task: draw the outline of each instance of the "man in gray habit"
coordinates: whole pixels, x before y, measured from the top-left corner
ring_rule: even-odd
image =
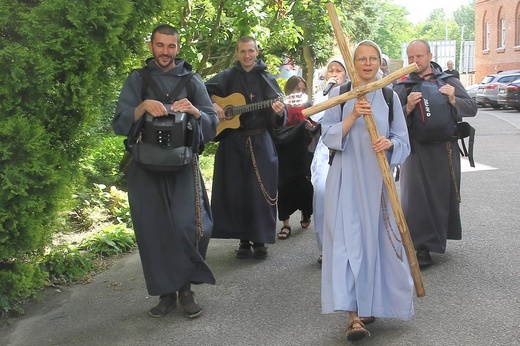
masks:
[[[401,198],[403,210],[417,255],[419,267],[425,267],[433,264],[430,251],[443,254],[446,249],[447,239],[461,240],[462,232],[460,213],[460,185],[461,173],[459,149],[456,136],[449,140],[430,143],[422,143],[410,136],[412,150],[410,155],[401,167]],[[417,81],[428,80],[442,74],[440,66],[432,61],[432,55],[428,42],[421,40],[414,40],[407,47],[408,63],[417,63],[419,70],[409,75],[408,79]],[[475,101],[471,99],[458,79],[454,77],[449,77],[444,80],[447,84],[440,87],[439,91],[447,96],[446,100],[456,111],[458,122],[463,117],[472,117],[476,115],[477,107]],[[409,121],[415,107],[419,107],[422,92],[412,92],[408,95],[405,85],[399,84],[393,88],[399,96],[402,104],[404,113]]]
[[[194,160],[179,172],[158,172],[146,170],[132,162],[127,175],[127,187],[132,218],[147,288],[150,295],[160,296],[159,303],[150,310],[149,314],[153,317],[163,317],[176,303],[178,297],[188,318],[198,317],[203,312],[196,302],[191,287],[191,283],[205,283],[214,284],[215,280],[211,271],[205,262],[206,252],[211,235],[213,221],[208,199],[198,165],[198,160]],[[168,111],[187,113],[196,120],[200,129],[202,143],[208,142],[215,136],[218,119],[201,77],[195,74],[178,95],[172,95],[171,105],[157,101],[153,91],[148,87],[143,98],[143,80],[137,71],[133,71],[126,79],[118,101],[112,127],[117,135],[129,135],[132,125],[147,113],[155,117],[167,116]],[[149,47],[154,56],[145,61],[152,78],[166,94],[173,89],[182,76],[189,74],[192,68],[187,62],[176,57],[180,48],[178,31],[169,25],[161,25],[153,30]]]

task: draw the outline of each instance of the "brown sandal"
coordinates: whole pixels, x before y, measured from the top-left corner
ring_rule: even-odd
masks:
[[[350,322],[346,328],[346,332],[347,340],[352,341],[358,341],[362,339],[366,336],[370,336],[370,335],[369,331],[365,328],[363,323],[358,319],[355,319]],[[359,325],[360,326],[355,326],[355,325]]]

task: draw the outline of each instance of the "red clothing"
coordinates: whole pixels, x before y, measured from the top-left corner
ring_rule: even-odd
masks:
[[[307,108],[309,104],[304,104],[306,105],[296,106],[288,106],[287,108],[288,112],[287,121],[285,126],[294,126],[306,120],[309,120],[313,125],[317,124],[309,118],[305,117],[302,113],[303,109]]]
[[[305,105],[300,105],[302,106],[295,106],[297,107],[289,106],[288,107],[288,114],[287,119],[286,126],[293,126],[298,124],[306,119],[306,118],[302,113],[303,109],[306,109]]]

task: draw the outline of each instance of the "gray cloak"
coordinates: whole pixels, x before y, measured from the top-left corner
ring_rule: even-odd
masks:
[[[411,154],[401,168],[401,176],[400,180],[402,208],[407,222],[412,240],[416,249],[420,246],[425,246],[432,252],[445,253],[447,239],[461,240],[462,236],[462,229],[460,217],[460,181],[461,177],[460,156],[457,140],[425,144],[410,138],[412,149]],[[471,99],[458,79],[451,76],[444,81],[455,87],[457,118],[476,116],[477,108],[475,101]],[[398,84],[394,89],[398,94],[403,105],[403,111],[406,112],[407,92],[404,85]],[[431,63],[435,76],[442,73],[437,64]],[[420,78],[416,74],[412,73],[411,77]]]
[[[127,186],[132,218],[147,287],[149,295],[162,295],[176,292],[187,283],[207,283],[214,284],[215,280],[211,271],[204,260],[212,230],[212,215],[199,167],[193,162],[180,171],[173,173],[161,173],[144,170],[132,162],[127,177]],[[143,101],[142,90],[142,80],[137,72],[133,71],[126,80],[120,95],[113,123],[114,132],[119,135],[128,135],[133,122],[135,108]],[[189,88],[193,94],[188,97],[194,106],[200,110],[201,118],[197,121],[200,127],[201,142],[206,143],[215,136],[218,119],[200,76],[194,74]],[[164,91],[171,91],[180,78],[191,71],[191,66],[182,60],[176,59],[174,68],[164,73],[151,59],[147,59],[147,64],[150,68],[152,76]],[[203,236],[197,241],[196,204],[200,204]],[[181,99],[188,96],[186,86],[175,99]],[[153,93],[148,88],[145,98],[152,98]],[[196,194],[196,185],[199,190]],[[200,197],[197,202],[196,196]]]

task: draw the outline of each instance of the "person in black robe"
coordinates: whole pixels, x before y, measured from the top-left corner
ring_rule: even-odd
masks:
[[[207,283],[214,284],[215,279],[205,260],[212,228],[212,216],[207,195],[198,165],[196,153],[192,162],[177,172],[159,172],[143,169],[132,160],[127,171],[127,187],[132,219],[147,288],[150,295],[160,296],[159,303],[148,312],[153,317],[162,317],[176,304],[177,294],[187,317],[194,318],[200,315],[202,310],[195,300],[191,284]],[[133,71],[126,80],[120,94],[113,122],[113,129],[116,134],[129,136],[133,126],[146,112],[155,117],[167,116],[169,111],[186,113],[195,119],[199,127],[200,141],[205,144],[214,138],[218,119],[201,77],[195,74],[187,85],[176,95],[172,95],[171,104],[164,104],[159,101],[151,88],[143,89],[143,79],[137,71]],[[175,58],[180,48],[178,30],[168,25],[161,25],[153,30],[149,46],[154,58],[149,58],[146,63],[152,78],[165,94],[173,89],[182,77],[190,73],[192,67],[182,59]]]
[[[289,221],[291,215],[298,210],[302,211],[300,224],[303,229],[309,227],[313,210],[313,188],[310,178],[310,166],[312,159],[312,152],[308,149],[312,139],[311,131],[314,127],[313,123],[302,114],[303,109],[311,105],[307,100],[307,85],[303,78],[295,75],[287,80],[284,90],[286,95],[295,96],[294,103],[287,106],[288,113],[286,125],[281,129],[274,132],[274,139],[279,159],[278,218],[283,224],[281,229],[278,233],[278,239],[286,239],[290,237],[292,230]],[[302,102],[297,102],[299,94]]]
[[[206,82],[207,91],[214,101],[214,106],[221,122],[217,131],[217,139],[219,143],[215,157],[211,202],[214,219],[212,238],[239,239],[240,243],[235,256],[240,259],[252,257],[263,260],[268,255],[265,243],[275,243],[278,176],[278,157],[270,131],[285,124],[286,113],[284,105],[279,99],[281,91],[274,77],[266,71],[267,67],[264,62],[258,59],[259,50],[256,41],[250,37],[241,37],[237,43],[235,52],[237,59],[233,66],[224,70]],[[224,120],[226,112],[236,115],[230,119]],[[238,109],[232,109],[238,106],[243,106]]]
[[[453,61],[449,60],[447,63],[447,68],[444,72],[448,74],[451,74],[457,78],[460,79],[460,75],[458,71],[454,69],[454,65]]]
[[[410,136],[412,150],[410,155],[401,167],[400,176],[401,198],[402,207],[414,246],[416,250],[418,264],[422,268],[432,265],[433,261],[429,251],[445,254],[447,239],[460,240],[462,236],[462,228],[460,214],[460,191],[461,169],[460,155],[456,137],[449,140],[430,143],[422,143]],[[408,63],[417,63],[419,70],[410,74],[408,79],[420,81],[429,79],[442,74],[442,70],[439,65],[432,61],[432,54],[428,42],[421,40],[414,40],[407,46]],[[456,110],[458,121],[464,117],[471,117],[477,114],[477,106],[475,102],[467,93],[458,79],[450,77],[443,80],[448,84],[440,86],[439,91],[447,96],[447,100]],[[418,106],[423,95],[419,92],[412,92],[408,93],[405,84],[398,83],[394,88],[399,97],[409,124],[414,108]]]

